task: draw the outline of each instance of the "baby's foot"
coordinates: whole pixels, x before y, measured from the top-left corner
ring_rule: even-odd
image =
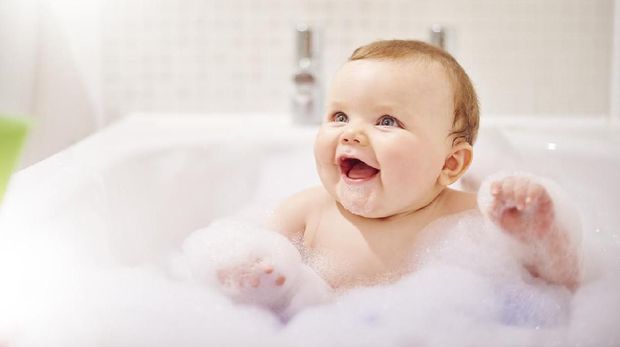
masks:
[[[217,272],[217,279],[222,286],[236,301],[246,303],[252,303],[267,306],[271,308],[276,308],[284,304],[282,296],[285,296],[287,277],[275,269],[271,261],[263,258],[254,258],[245,262],[221,268]]]
[[[274,270],[273,265],[261,258],[255,258],[257,259],[233,266],[223,268],[217,271],[217,276],[220,283],[226,287],[243,288],[257,288],[261,286],[269,285],[282,286],[286,281],[286,276],[277,274]]]

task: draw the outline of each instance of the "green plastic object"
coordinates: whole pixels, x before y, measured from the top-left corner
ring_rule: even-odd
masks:
[[[22,118],[4,116],[0,115],[0,202],[1,202],[10,177],[18,161],[20,151],[24,143],[29,127],[29,122]]]

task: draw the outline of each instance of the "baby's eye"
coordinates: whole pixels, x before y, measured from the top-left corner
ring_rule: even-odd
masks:
[[[332,117],[333,121],[338,122],[348,122],[348,117],[345,113],[341,112],[336,112]]]
[[[385,116],[380,117],[377,124],[381,126],[391,127],[394,126],[400,126],[400,125],[397,119],[393,117],[388,115],[383,115]]]

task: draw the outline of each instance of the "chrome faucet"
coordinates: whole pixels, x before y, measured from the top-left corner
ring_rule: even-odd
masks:
[[[322,92],[319,79],[320,60],[318,55],[317,34],[307,24],[299,24],[296,28],[296,50],[295,71],[293,76],[294,88],[292,99],[292,111],[294,123],[299,124],[317,124],[321,122],[323,109],[322,98]]]
[[[432,25],[430,29],[429,35],[429,39],[430,43],[442,49],[446,49],[446,40],[445,28],[440,25]]]

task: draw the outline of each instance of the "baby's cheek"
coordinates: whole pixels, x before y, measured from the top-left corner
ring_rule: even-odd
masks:
[[[391,163],[391,168],[390,173],[386,179],[402,193],[418,195],[423,194],[434,186],[442,166],[442,164],[435,155],[430,155],[424,152],[424,148],[418,148],[420,150],[410,151],[405,154],[401,153],[389,153],[386,157]]]
[[[320,130],[315,139],[314,148],[314,155],[318,165],[319,163],[323,164],[332,163],[334,159],[337,140],[334,134],[332,134],[327,130]]]
[[[326,189],[332,194],[334,193],[335,186],[340,176],[339,169],[334,163],[335,157],[335,142],[334,137],[320,131],[316,138],[314,146],[314,152],[316,169],[320,179]]]
[[[396,151],[386,152],[383,156],[383,161],[382,166],[390,170],[389,174],[395,179],[403,182],[408,181],[419,181],[430,168],[429,162],[420,151]]]

